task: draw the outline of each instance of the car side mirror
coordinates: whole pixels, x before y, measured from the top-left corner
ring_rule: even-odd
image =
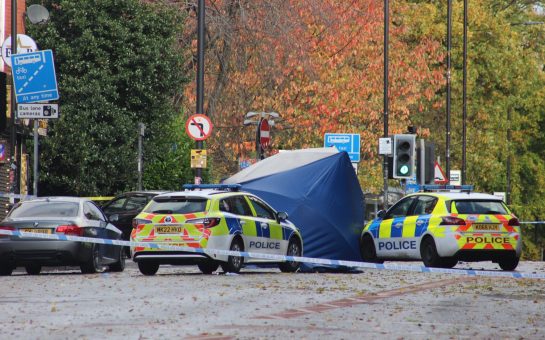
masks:
[[[380,210],[379,212],[378,210],[377,217],[378,218],[383,219],[386,215],[386,211],[384,210]]]
[[[285,212],[278,212],[277,215],[277,221],[280,222],[284,221],[288,219],[288,214]]]
[[[109,216],[109,221],[112,222],[117,222],[119,219],[119,215],[117,214],[113,214]]]

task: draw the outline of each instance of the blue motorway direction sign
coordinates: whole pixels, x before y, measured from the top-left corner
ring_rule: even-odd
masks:
[[[358,134],[329,133],[326,133],[324,137],[324,147],[330,147],[334,146],[340,151],[346,151],[348,154],[351,162],[360,162],[360,135]]]
[[[53,55],[51,50],[46,50],[29,53],[12,55],[12,73],[17,103],[31,103],[55,100],[59,98],[54,63]]]

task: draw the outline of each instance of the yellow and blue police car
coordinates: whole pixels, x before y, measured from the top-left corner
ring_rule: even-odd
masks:
[[[303,242],[300,232],[288,218],[287,213],[275,211],[272,207],[256,196],[246,192],[239,191],[240,185],[205,185],[184,185],[185,191],[160,194],[154,197],[143,210],[133,221],[133,228],[130,241],[155,243],[149,247],[135,246],[131,247],[131,255],[143,275],[155,275],[161,264],[182,265],[197,265],[202,272],[208,274],[217,270],[220,265],[225,272],[239,272],[245,263],[264,264],[277,263],[282,272],[296,272],[300,263],[293,261],[283,261],[222,255],[205,251],[209,249],[239,251],[290,256],[303,256]],[[162,245],[198,248],[201,252],[188,252],[161,248]]]
[[[487,194],[471,192],[473,186],[423,186],[424,190],[404,197],[386,211],[379,211],[376,218],[367,224],[363,229],[360,240],[360,248],[363,261],[381,263],[385,260],[422,260],[426,267],[452,268],[460,261],[494,261],[504,270],[513,270],[517,267],[521,253],[521,233],[519,221],[499,197]]]

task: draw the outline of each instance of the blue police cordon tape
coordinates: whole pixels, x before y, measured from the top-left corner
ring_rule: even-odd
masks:
[[[18,231],[4,230],[0,229],[0,235],[15,236],[21,238],[27,237],[66,241],[70,241],[123,246],[142,247],[199,253],[210,255],[225,255],[284,261],[293,261],[297,262],[358,268],[379,269],[432,273],[443,273],[461,275],[495,277],[522,278],[545,279],[545,274],[477,270],[467,269],[455,269],[435,268],[413,265],[384,264],[339,260],[334,260],[304,257],[288,256],[270,254],[213,249],[206,249],[162,244],[150,242],[138,242],[97,238],[74,236],[59,234],[47,234]]]

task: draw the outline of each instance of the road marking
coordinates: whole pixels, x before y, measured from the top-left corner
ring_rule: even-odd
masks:
[[[351,307],[355,305],[370,303],[379,300],[407,294],[415,293],[466,281],[475,280],[475,277],[458,277],[453,279],[453,278],[412,285],[391,290],[383,291],[376,293],[371,293],[367,295],[350,297],[318,304],[311,306],[307,306],[300,308],[291,309],[281,312],[268,315],[254,317],[253,319],[290,319],[299,317],[305,315],[316,313],[320,313],[325,311],[347,307]]]
[[[260,338],[282,338],[277,335],[279,330],[291,333],[291,337],[285,337],[288,338],[302,338],[294,336],[302,331],[306,336],[301,339],[310,339],[317,338],[308,332],[318,332],[322,334],[328,334],[330,339],[332,336],[331,332],[353,334],[360,335],[353,338],[362,338],[362,334],[368,334],[372,335],[377,334],[383,339],[386,333],[384,331],[367,328],[363,329],[359,327],[355,328],[337,327],[321,327],[314,325],[307,326],[283,324],[280,326],[277,324],[227,324],[214,326],[214,329],[229,330],[233,329],[239,331],[242,329],[248,329],[256,331],[272,332],[270,333],[263,333]],[[420,338],[425,338],[430,332],[422,331],[413,331],[409,333],[405,332],[405,336]],[[325,338],[329,338],[326,335]]]

